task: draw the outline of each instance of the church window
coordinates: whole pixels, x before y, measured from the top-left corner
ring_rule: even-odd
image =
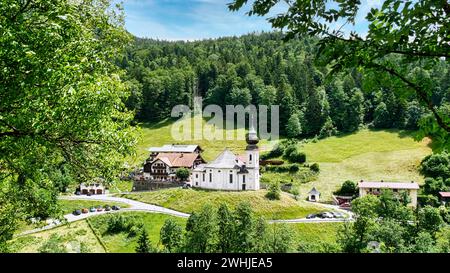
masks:
[[[233,183],[233,174],[230,174],[230,183]]]

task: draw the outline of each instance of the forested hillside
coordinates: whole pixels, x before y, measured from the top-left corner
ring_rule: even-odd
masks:
[[[330,73],[329,68],[316,65],[314,58],[317,48],[315,39],[297,39],[284,42],[280,33],[263,33],[244,36],[192,42],[168,42],[136,38],[132,47],[128,48],[126,55],[118,61],[120,66],[126,69],[128,80],[132,85],[133,94],[127,102],[128,107],[136,111],[136,118],[140,121],[158,121],[168,117],[173,106],[179,104],[191,105],[192,97],[195,92],[205,99],[204,104],[233,105],[241,104],[270,105],[280,105],[280,130],[282,134],[290,137],[307,136],[328,136],[341,132],[352,132],[365,124],[377,128],[392,128],[417,129],[419,120],[428,114],[426,107],[420,105],[414,93],[407,90],[388,75],[367,73],[355,70],[337,74]],[[419,63],[412,70],[412,77],[429,86],[432,91],[432,98],[435,105],[441,106],[450,100],[450,70],[447,63],[443,60],[430,67],[421,67]],[[402,60],[393,58],[391,62],[398,62]]]

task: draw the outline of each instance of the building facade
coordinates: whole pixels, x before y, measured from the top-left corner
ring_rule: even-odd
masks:
[[[395,193],[399,194],[403,192],[407,193],[410,199],[410,205],[416,208],[417,204],[417,194],[419,189],[419,185],[414,182],[384,182],[385,181],[379,182],[366,182],[362,181],[358,183],[359,192],[359,196],[362,197],[368,194],[378,195],[381,194],[382,190],[391,190]]]
[[[176,176],[176,171],[180,168],[184,168],[192,170],[199,165],[205,162],[199,153],[185,153],[173,152],[169,153],[163,152],[153,156],[152,158],[145,163],[143,175],[144,179],[148,179],[158,181],[174,181],[178,180]]]
[[[218,190],[241,191],[250,190],[260,190],[259,151],[257,145],[259,141],[255,129],[252,127],[247,135],[246,139],[247,145],[245,155],[239,157],[227,149],[226,149],[213,161],[207,164],[201,164],[194,168],[191,175],[191,186],[193,187]]]

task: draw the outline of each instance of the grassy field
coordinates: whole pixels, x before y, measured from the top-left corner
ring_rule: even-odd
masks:
[[[58,203],[62,210],[64,214],[72,213],[74,210],[78,209],[94,207],[108,205],[110,206],[117,205],[123,208],[129,207],[127,204],[118,202],[105,202],[101,201],[79,200],[59,200]]]
[[[82,220],[49,230],[44,231],[30,235],[17,237],[13,239],[10,246],[13,252],[22,253],[36,253],[45,241],[55,234],[61,237],[61,242],[71,253],[71,246],[83,242],[87,247],[89,252],[100,253],[106,252],[117,253],[134,253],[137,242],[137,237],[128,237],[126,233],[113,234],[113,235],[106,233],[107,224],[107,220],[110,214],[98,215],[87,220]],[[140,212],[121,212],[121,214],[137,217],[143,222],[153,246],[158,247],[160,230],[166,219],[172,218],[184,227],[186,219],[161,214]]]
[[[332,244],[336,242],[337,232],[338,228],[343,224],[340,223],[298,223],[289,225],[294,229],[296,236],[296,241],[297,245],[303,245],[308,244],[319,245],[325,243]]]
[[[43,244],[54,234],[60,236],[62,244],[67,248],[68,252],[74,252],[75,247],[81,243],[86,245],[88,252],[103,253],[105,250],[85,220],[82,220],[49,230],[29,235],[17,237],[11,241],[10,247],[12,252],[21,253],[36,253]]]
[[[54,234],[60,236],[60,242],[67,247],[68,252],[75,252],[73,246],[76,246],[83,241],[89,252],[98,253],[108,252],[113,253],[134,253],[137,242],[137,237],[129,237],[127,233],[109,234],[106,232],[107,226],[107,220],[110,215],[104,214],[98,216],[68,224],[60,227],[30,235],[18,237],[13,239],[10,246],[12,251],[18,253],[34,253]],[[311,223],[303,224],[287,224],[293,229],[295,237],[294,241],[296,247],[299,246],[311,245],[318,246],[324,243],[333,244],[336,239],[336,232],[340,224],[336,223]],[[139,212],[121,212],[121,214],[135,217],[142,221],[148,233],[150,241],[154,247],[161,248],[159,241],[159,236],[160,230],[166,219],[171,218],[178,222],[184,228],[187,219],[160,214]],[[269,226],[270,229],[275,226]]]
[[[173,188],[150,192],[145,192],[121,195],[123,197],[161,206],[188,213],[201,209],[203,205],[210,204],[214,206],[218,206],[222,203],[226,203],[233,209],[239,202],[249,202],[252,206],[255,212],[260,215],[270,219],[289,219],[302,218],[311,213],[316,213],[325,210],[321,207],[304,201],[297,201],[283,192],[281,200],[272,201],[265,198],[266,190],[254,191],[236,192],[210,191],[194,189],[187,189]]]
[[[109,234],[106,232],[107,228],[107,220],[109,216],[105,214],[100,216],[89,219],[92,227],[100,237],[101,240],[106,247],[108,252],[115,253],[134,253],[138,237],[129,237],[127,233]],[[166,220],[167,219],[171,218],[184,227],[187,219],[160,214],[140,212],[122,212],[123,215],[134,216],[138,218],[143,223],[148,234],[151,242],[154,247],[160,248],[159,239],[160,230]]]
[[[423,158],[432,152],[429,146],[429,140],[425,139],[421,142],[417,142],[413,140],[409,133],[401,131],[392,130],[384,131],[361,130],[362,131],[353,134],[337,137],[332,137],[313,143],[312,142],[300,147],[306,154],[308,162],[318,162],[321,170],[317,180],[300,185],[300,191],[302,198],[306,198],[308,192],[312,187],[316,187],[322,194],[322,201],[330,201],[332,192],[336,190],[345,180],[352,180],[356,182],[362,180],[377,180],[405,182],[414,181],[422,183],[424,178],[418,173],[417,168]]]
[[[202,123],[205,129],[203,130],[210,130],[223,137],[223,140],[209,140],[202,138],[199,140],[195,140],[179,141],[172,138],[172,130],[178,127],[183,121],[164,120],[160,122],[151,124],[147,123],[140,125],[142,129],[140,140],[138,144],[136,157],[131,158],[131,165],[139,164],[148,157],[148,148],[154,146],[161,146],[167,144],[199,144],[204,150],[203,156],[207,161],[212,160],[221,152],[226,148],[228,148],[236,153],[243,153],[245,149],[246,145],[245,139],[237,140],[226,140],[226,135],[231,134],[232,136],[245,135],[246,130],[242,128],[226,130],[226,128],[214,127],[202,119]],[[265,150],[271,148],[274,143],[264,140],[260,141],[260,147]],[[194,125],[194,118],[189,118],[187,124]],[[193,138],[194,134],[193,129],[191,129],[191,135]]]

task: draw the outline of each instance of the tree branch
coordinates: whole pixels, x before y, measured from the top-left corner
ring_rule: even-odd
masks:
[[[426,93],[421,88],[405,77],[392,68],[386,67],[376,63],[371,63],[370,65],[374,67],[382,70],[396,77],[402,81],[408,86],[413,89],[420,98],[427,106],[427,107],[433,114],[439,126],[445,130],[450,133],[450,125],[445,123],[434,106],[432,102],[428,97]]]

